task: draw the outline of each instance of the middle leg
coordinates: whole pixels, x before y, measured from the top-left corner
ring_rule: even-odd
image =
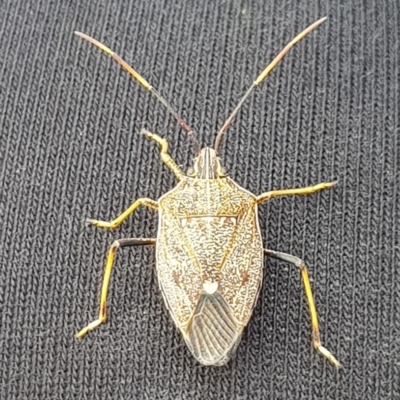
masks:
[[[123,221],[127,218],[140,206],[145,206],[153,210],[158,210],[158,205],[157,201],[155,201],[149,198],[139,198],[126,210],[120,215],[115,219],[109,222],[107,221],[103,221],[91,219],[87,219],[86,222],[91,225],[101,228],[106,229],[114,229],[120,226]]]
[[[315,193],[319,191],[332,188],[333,186],[337,184],[337,180],[332,182],[323,182],[316,185],[302,188],[287,189],[275,190],[263,193],[257,196],[257,203],[260,204],[272,198],[276,197],[292,195],[307,195]]]

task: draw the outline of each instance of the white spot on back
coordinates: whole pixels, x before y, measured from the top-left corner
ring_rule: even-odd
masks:
[[[218,287],[218,282],[214,282],[206,281],[203,284],[203,288],[206,293],[209,294],[213,294],[217,291]]]

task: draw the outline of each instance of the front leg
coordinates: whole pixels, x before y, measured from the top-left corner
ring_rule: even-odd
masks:
[[[286,189],[270,191],[257,196],[257,203],[260,204],[272,198],[277,197],[291,195],[305,195],[312,194],[319,191],[332,188],[333,186],[337,184],[337,180],[333,182],[323,182],[316,185],[302,188],[290,189]]]
[[[96,220],[92,219],[87,219],[86,222],[97,227],[108,229],[115,229],[129,216],[140,206],[145,206],[149,208],[154,210],[158,210],[158,203],[152,199],[146,198],[140,198],[135,201],[130,207],[119,216],[115,219],[109,222]]]
[[[146,135],[149,139],[154,141],[160,145],[161,149],[161,158],[164,164],[175,174],[176,178],[180,181],[186,177],[185,173],[183,172],[172,158],[168,153],[168,142],[156,134],[150,132],[143,128],[140,133]]]
[[[278,252],[272,250],[264,249],[264,253],[268,256],[284,261],[288,262],[292,264],[297,267],[301,274],[303,282],[310,313],[312,330],[312,339],[314,348],[322,355],[328,359],[336,368],[340,368],[341,365],[332,354],[332,353],[322,346],[320,338],[318,319],[312,291],[305,263],[299,258],[286,253]]]

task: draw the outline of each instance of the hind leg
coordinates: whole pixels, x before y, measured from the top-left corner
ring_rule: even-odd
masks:
[[[341,365],[332,354],[332,353],[322,346],[320,338],[319,326],[318,321],[317,313],[315,305],[311,287],[305,263],[299,258],[285,253],[284,253],[265,249],[264,251],[266,255],[284,261],[288,262],[296,266],[300,271],[302,278],[311,318],[312,332],[312,339],[314,347],[319,353],[325,357],[337,368],[341,367]]]
[[[100,308],[99,317],[81,330],[76,334],[77,338],[81,338],[89,332],[97,327],[101,324],[105,322],[106,318],[106,306],[108,289],[112,267],[113,267],[116,251],[121,247],[136,246],[151,245],[155,245],[157,239],[151,238],[146,239],[144,238],[134,238],[130,239],[124,239],[116,240],[111,246],[107,258],[103,281],[101,293],[100,304]]]

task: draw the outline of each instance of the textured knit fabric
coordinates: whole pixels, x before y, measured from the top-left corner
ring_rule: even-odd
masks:
[[[140,400],[299,399],[381,400],[400,399],[400,150],[399,100],[400,6],[398,0],[257,1],[171,0],[124,1],[106,0],[1,0],[0,9],[0,399],[136,399]],[[160,160],[158,147],[138,133],[144,127],[168,139],[172,156],[186,171],[195,155],[186,134],[160,104],[105,55],[72,33],[78,29],[110,46],[157,88],[196,132],[202,146],[213,144],[216,133],[258,74],[296,34],[324,15],[328,20],[292,50],[270,77],[250,96],[228,130],[219,155],[231,178],[256,195],[271,189],[298,187],[338,179],[336,188],[307,197],[290,197],[272,200],[259,208],[260,225],[265,247],[301,256],[308,266],[319,316],[322,342],[344,365],[338,372],[312,348],[309,313],[299,273],[292,265],[265,259],[263,285],[257,305],[233,360],[223,367],[203,367],[194,360],[167,313],[156,280],[154,247],[119,249],[109,289],[107,322],[79,341],[74,334],[99,315],[99,295],[107,250],[115,238],[156,237],[157,213],[141,208],[115,232],[85,226],[85,218],[112,220],[139,197],[159,198],[176,184],[175,178]]]

